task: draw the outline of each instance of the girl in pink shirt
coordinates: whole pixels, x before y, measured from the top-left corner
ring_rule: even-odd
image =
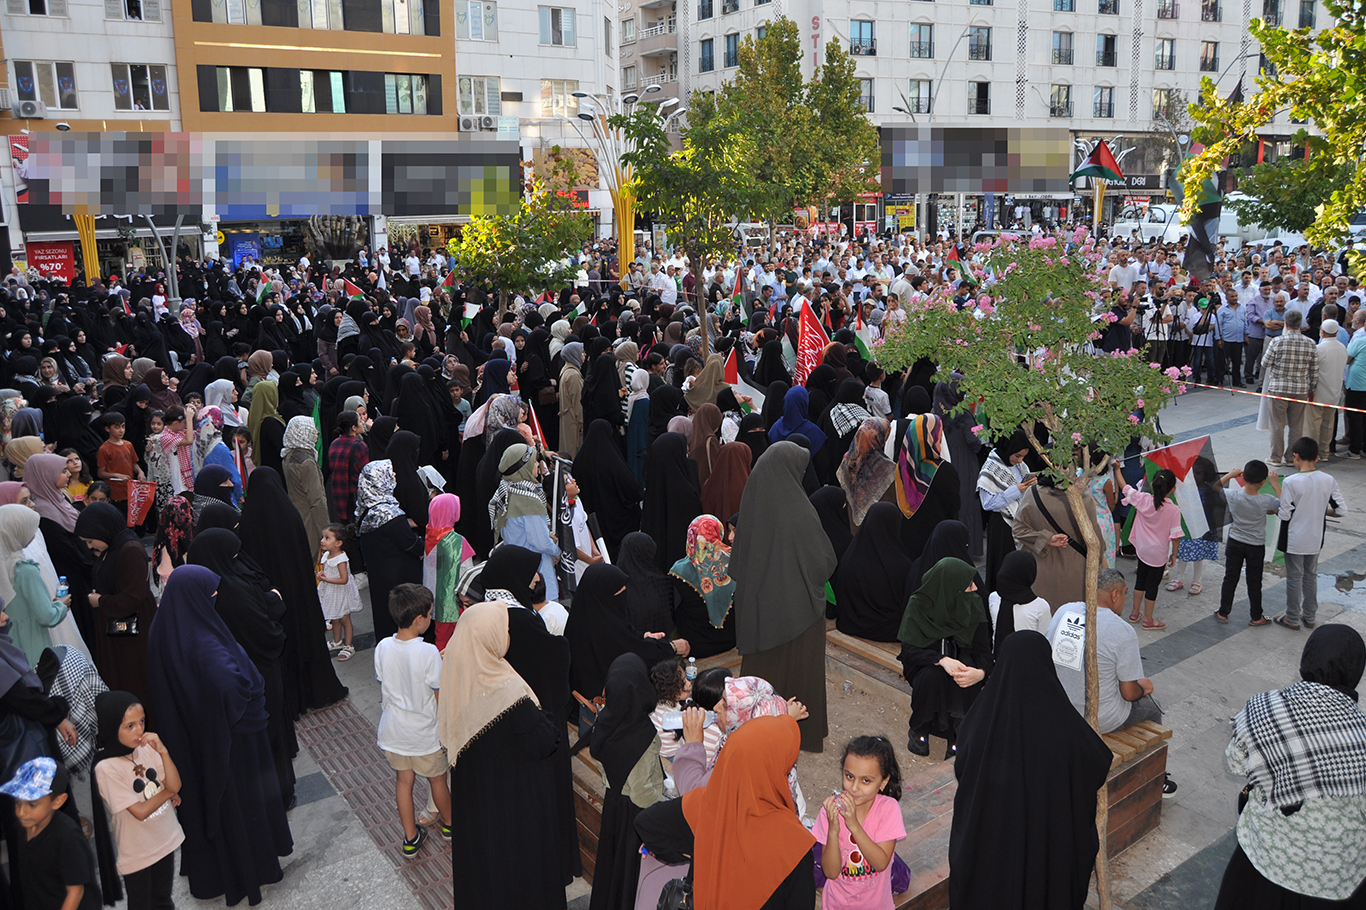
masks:
[[[884,736],[859,736],[846,745],[842,759],[842,789],[827,798],[811,832],[821,846],[821,868],[827,879],[822,891],[822,910],[893,910],[891,866],[896,842],[907,837],[899,802],[901,794],[901,774],[891,742]]]
[[[1142,605],[1142,627],[1148,630],[1165,629],[1165,623],[1154,619],[1155,600],[1161,583],[1164,568],[1173,565],[1176,559],[1178,543],[1183,536],[1180,509],[1170,496],[1176,485],[1176,478],[1172,471],[1164,469],[1153,475],[1150,492],[1141,491],[1123,482],[1119,462],[1114,461],[1115,485],[1123,486],[1124,502],[1136,511],[1130,534],[1130,542],[1134,547],[1139,561],[1135,580],[1133,609],[1128,618],[1131,623],[1140,620],[1140,598]]]

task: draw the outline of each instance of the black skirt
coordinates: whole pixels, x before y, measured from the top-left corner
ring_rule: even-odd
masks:
[[[670,576],[679,598],[673,614],[676,635],[689,643],[691,656],[699,660],[729,651],[736,646],[733,608],[727,615],[722,628],[718,629],[711,624],[704,600],[691,586],[675,577]]]
[[[1366,882],[1359,886],[1352,896],[1345,900],[1335,901],[1295,893],[1272,882],[1260,873],[1238,845],[1224,873],[1214,910],[1363,910],[1366,906]],[[1308,862],[1309,858],[1299,858]]]

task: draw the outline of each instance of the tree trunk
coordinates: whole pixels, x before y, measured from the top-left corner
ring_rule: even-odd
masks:
[[[1098,715],[1097,617],[1098,603],[1098,580],[1101,540],[1089,519],[1085,500],[1090,482],[1098,475],[1093,466],[1069,484],[1066,492],[1068,503],[1087,549],[1085,595],[1086,601],[1085,678],[1086,720],[1099,734]],[[1112,903],[1107,851],[1108,805],[1107,783],[1102,785],[1097,794],[1096,825],[1100,844],[1095,867],[1100,910],[1110,910]]]

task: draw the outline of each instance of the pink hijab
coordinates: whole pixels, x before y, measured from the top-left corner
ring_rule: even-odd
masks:
[[[25,467],[25,483],[29,488],[39,514],[59,524],[68,532],[73,532],[79,514],[67,497],[65,492],[57,487],[57,481],[66,468],[66,457],[54,454],[38,454],[30,457]]]
[[[25,487],[25,483],[21,481],[7,481],[5,482],[0,482],[0,505],[9,504],[17,504],[20,490]]]

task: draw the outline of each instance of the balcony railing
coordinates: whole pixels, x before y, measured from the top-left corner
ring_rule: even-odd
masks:
[[[1112,100],[1109,102],[1096,102],[1094,105],[1094,111],[1093,115],[1098,118],[1105,118],[1109,119],[1114,117],[1114,104]]]
[[[877,52],[876,47],[876,39],[871,38],[857,42],[851,42],[849,51],[852,56],[876,56]]]
[[[1222,21],[1222,11],[1221,6],[1217,3],[1203,3],[1201,9],[1201,19],[1205,22],[1218,22]]]
[[[1219,70],[1219,62],[1217,54],[1212,56],[1202,56],[1200,61],[1199,68],[1200,72],[1210,72],[1217,73]]]
[[[1096,65],[1100,67],[1116,67],[1116,61],[1117,55],[1115,51],[1098,51]]]
[[[968,51],[968,57],[972,60],[988,61],[992,60],[992,46],[988,43],[982,44],[970,44]]]
[[[984,98],[973,95],[968,98],[968,114],[976,114],[985,115],[990,113],[990,101],[989,97]]]
[[[1073,105],[1068,101],[1067,103],[1050,103],[1050,118],[1071,118],[1073,114]]]
[[[1058,65],[1073,65],[1073,48],[1054,48],[1052,51],[1052,63]]]
[[[928,114],[931,110],[931,101],[930,97],[917,97],[909,98],[907,110],[912,113],[921,114]]]
[[[671,20],[666,23],[662,23],[658,25],[643,29],[638,32],[639,39],[647,39],[676,33],[677,29],[676,20]]]
[[[643,85],[662,85],[675,83],[679,80],[677,73],[669,73],[665,72],[647,76],[641,80]]]
[[[910,45],[909,57],[915,59],[933,59],[934,55],[934,47],[933,42],[912,42]]]
[[[1162,0],[1158,3],[1157,12],[1157,19],[1175,20],[1180,18],[1180,13],[1179,4],[1173,0]]]
[[[1175,70],[1175,54],[1158,53],[1155,58],[1155,68],[1159,70]]]

